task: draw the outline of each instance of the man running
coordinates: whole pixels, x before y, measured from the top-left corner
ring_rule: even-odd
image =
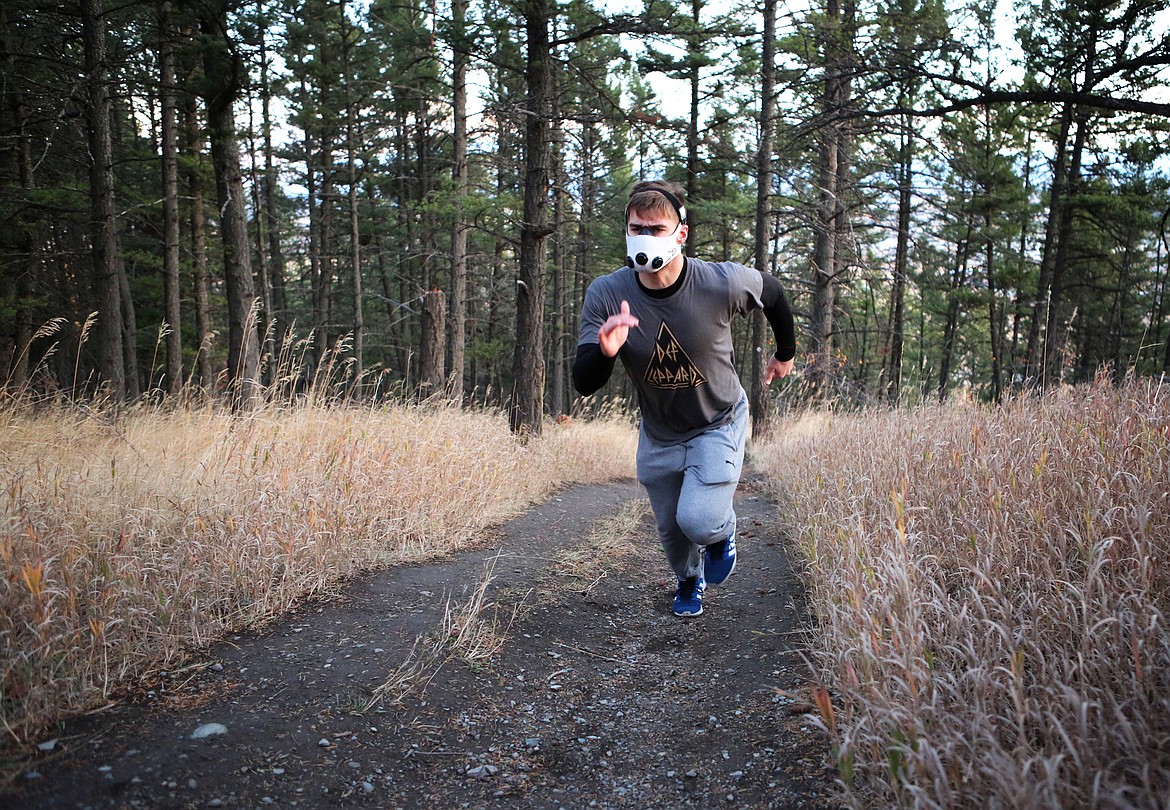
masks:
[[[671,610],[681,618],[701,615],[704,587],[724,583],[736,567],[734,494],[740,478],[749,423],[748,400],[733,364],[732,315],[762,308],[779,346],[766,367],[765,384],[787,376],[794,368],[795,344],[793,316],[778,279],[734,262],[706,262],[682,255],[688,232],[684,190],[667,181],[643,181],[632,189],[626,211],[627,266],[591,282],[585,297],[573,375],[575,388],[585,397],[600,389],[608,380],[619,356],[637,391],[642,420],[636,457],[638,481],[645,487],[656,519],[658,534],[668,562],[679,581]]]

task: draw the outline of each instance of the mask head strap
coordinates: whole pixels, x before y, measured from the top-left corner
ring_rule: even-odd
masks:
[[[687,220],[687,213],[685,208],[677,196],[667,190],[659,188],[649,188],[642,190],[659,194],[668,200],[676,211],[680,224],[686,224]],[[630,209],[628,203],[625,213],[626,220],[628,223]]]

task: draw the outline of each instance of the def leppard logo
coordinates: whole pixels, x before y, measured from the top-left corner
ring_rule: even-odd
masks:
[[[650,386],[667,389],[677,389],[698,387],[706,382],[705,378],[683,349],[665,322],[663,322],[657,336],[654,350],[643,379]]]

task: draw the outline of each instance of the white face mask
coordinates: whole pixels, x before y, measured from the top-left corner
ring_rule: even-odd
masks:
[[[634,236],[626,234],[627,252],[626,264],[637,272],[654,273],[660,270],[673,259],[681,253],[681,245],[677,242],[674,234],[660,237],[649,235],[639,235]]]

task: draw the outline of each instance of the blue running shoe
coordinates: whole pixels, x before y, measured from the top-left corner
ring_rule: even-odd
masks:
[[[704,578],[700,575],[678,580],[678,587],[675,594],[672,608],[674,615],[685,618],[696,617],[702,614],[703,610],[702,603],[702,597],[705,586]]]
[[[732,574],[736,565],[736,552],[735,533],[733,532],[726,540],[708,545],[705,550],[704,572],[707,582],[712,585],[719,585],[725,582]]]

